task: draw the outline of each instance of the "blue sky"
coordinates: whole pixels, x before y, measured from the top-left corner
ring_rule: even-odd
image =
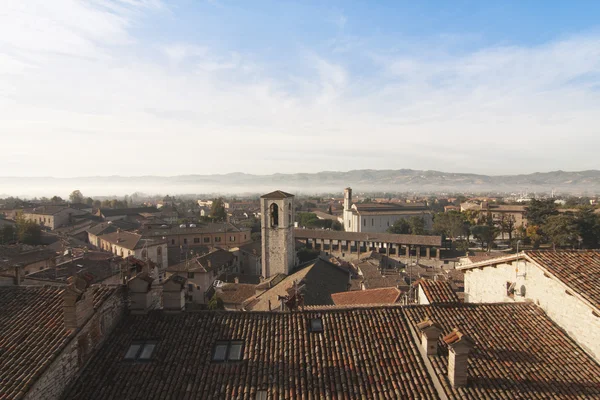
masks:
[[[307,172],[369,168],[384,169],[409,168],[493,174],[600,168],[596,153],[600,143],[600,1],[556,2],[548,1],[482,2],[316,1],[68,0],[10,0],[0,5],[0,130],[6,150],[0,160],[0,176],[176,175],[181,174]]]

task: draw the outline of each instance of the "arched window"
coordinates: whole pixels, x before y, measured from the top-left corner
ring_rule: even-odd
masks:
[[[277,204],[273,203],[272,203],[270,207],[270,225],[271,227],[275,227],[279,225],[279,208]]]

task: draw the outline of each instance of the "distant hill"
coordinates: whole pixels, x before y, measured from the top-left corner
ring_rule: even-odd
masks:
[[[558,171],[520,175],[505,175],[495,176],[461,173],[402,169],[398,170],[356,170],[344,172],[326,171],[315,173],[256,175],[241,173],[234,173],[219,175],[183,175],[168,177],[149,176],[133,177],[114,176],[69,178],[31,177],[22,178],[14,177],[0,177],[0,190],[11,195],[46,196],[54,194],[65,195],[74,189],[79,189],[86,195],[115,195],[129,194],[137,191],[153,194],[214,193],[259,193],[267,190],[280,189],[288,191],[309,193],[340,192],[348,185],[359,191],[407,191],[430,192],[466,191],[473,192],[496,191],[502,192],[523,191],[535,192],[555,190],[559,192],[595,194],[600,193],[600,170],[593,170],[572,172]]]

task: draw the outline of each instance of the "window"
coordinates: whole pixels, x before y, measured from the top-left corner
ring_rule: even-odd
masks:
[[[366,226],[367,222],[367,221],[365,218],[363,221],[363,226]]]
[[[220,242],[221,241],[221,237],[215,237],[214,241],[216,242]]]
[[[372,218],[372,226],[374,226],[374,218]]]
[[[171,242],[172,245],[176,244],[175,243],[175,239],[172,239]]]
[[[194,272],[188,272],[188,278],[194,278]]]
[[[239,361],[243,359],[243,341],[234,340],[236,341],[221,341],[217,342],[214,348],[213,352],[212,361],[216,362]]]
[[[187,244],[187,238],[184,238],[184,244]]]
[[[318,318],[314,318],[310,319],[310,321],[309,330],[312,332],[323,332],[323,322],[321,318],[320,317]]]
[[[194,289],[194,285],[190,283],[188,285],[188,291],[192,292]]]
[[[210,237],[204,237],[203,240],[204,243],[210,243]]]
[[[159,246],[157,249],[157,255],[160,256],[162,255],[162,248]]]
[[[125,360],[134,361],[146,361],[151,360],[154,351],[157,345],[157,342],[139,342],[131,344],[124,357]]]
[[[194,243],[200,243],[200,238],[194,238]]]
[[[270,225],[271,227],[275,227],[279,225],[279,208],[277,204],[273,203],[272,203],[270,207]]]
[[[235,236],[230,236],[230,242],[234,242],[235,240]]]
[[[245,233],[244,235],[244,240],[248,239],[247,238],[247,236]]]

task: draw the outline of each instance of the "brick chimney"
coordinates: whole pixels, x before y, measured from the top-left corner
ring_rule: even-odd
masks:
[[[448,377],[452,386],[455,387],[463,387],[467,385],[468,377],[468,357],[469,353],[474,347],[474,341],[469,337],[465,335],[456,328],[449,334],[444,336],[443,340],[448,346],[449,353],[448,356]]]
[[[132,278],[127,282],[129,298],[129,309],[132,314],[145,314],[150,310],[152,302],[151,292],[151,288],[153,280],[145,271]]]
[[[85,323],[94,313],[93,304],[93,295],[88,288],[89,285],[87,281],[78,277],[72,277],[68,279],[69,283],[63,294],[63,301],[64,323],[66,329],[76,329],[82,327]]]
[[[163,289],[162,293],[163,299],[163,311],[171,313],[178,313],[185,309],[185,297],[184,290],[187,279],[177,275],[173,275],[163,283]]]
[[[421,346],[425,351],[427,355],[436,355],[438,348],[438,340],[440,335],[442,331],[442,327],[438,324],[428,319],[426,319],[416,325],[421,334]]]
[[[19,264],[14,267],[14,274],[15,278],[14,279],[14,283],[16,286],[20,286],[22,282],[22,266]]]

